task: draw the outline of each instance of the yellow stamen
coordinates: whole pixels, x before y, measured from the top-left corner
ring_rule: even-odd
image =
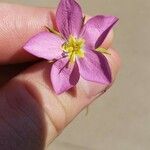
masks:
[[[84,52],[85,54],[84,49],[83,51],[85,41],[83,39],[79,38],[75,38],[74,36],[70,36],[68,40],[62,47],[63,51],[66,52],[69,58],[70,62],[75,62],[76,57],[83,58],[84,56]]]
[[[111,55],[109,51],[108,53],[108,49],[100,47],[96,49],[96,51],[106,54]]]

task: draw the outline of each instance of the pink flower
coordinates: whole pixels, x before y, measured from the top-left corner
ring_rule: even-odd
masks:
[[[84,24],[84,19],[81,8],[78,3],[74,0],[61,0],[58,7],[56,15],[56,21],[57,25],[60,35],[50,32],[42,32],[36,35],[28,41],[24,47],[26,51],[38,57],[43,58],[50,61],[55,60],[52,67],[50,74],[53,88],[58,95],[68,90],[73,87],[78,83],[80,76],[86,80],[103,84],[110,84],[111,80],[111,75],[110,68],[107,61],[105,57],[101,52],[97,50],[101,45],[111,29],[118,20],[115,16],[101,16],[99,15],[94,17],[89,20]]]

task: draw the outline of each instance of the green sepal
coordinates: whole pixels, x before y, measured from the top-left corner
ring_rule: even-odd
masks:
[[[108,49],[100,47],[96,49],[96,51],[106,54],[111,55],[110,51],[109,53],[108,50]]]

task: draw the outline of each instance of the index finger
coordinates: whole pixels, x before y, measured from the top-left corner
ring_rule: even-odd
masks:
[[[44,26],[51,26],[52,22],[50,18],[50,10],[46,8],[41,8],[22,6],[18,5],[8,4],[1,3],[0,6],[0,33],[0,64],[13,63],[28,61],[32,59],[34,59],[34,57],[29,54],[22,49],[23,44],[32,36],[43,30],[44,30]]]

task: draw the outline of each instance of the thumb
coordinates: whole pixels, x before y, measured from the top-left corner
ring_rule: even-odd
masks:
[[[20,149],[30,149],[43,150],[44,146],[53,141],[73,118],[85,107],[91,103],[97,96],[103,93],[108,87],[89,82],[88,81],[80,80],[75,89],[70,90],[70,91],[58,96],[53,93],[49,79],[49,74],[50,66],[47,62],[43,62],[33,66],[27,70],[10,81],[1,91],[0,111],[0,115],[4,119],[5,125],[1,131],[2,126],[0,124],[0,137],[1,135],[10,142],[7,145],[7,150],[9,145],[14,147],[16,142],[15,150]],[[111,69],[113,76],[114,80],[120,64],[118,55],[114,50],[110,50],[112,56],[107,56]],[[7,134],[9,129],[11,131]],[[19,143],[19,145],[16,144]]]

